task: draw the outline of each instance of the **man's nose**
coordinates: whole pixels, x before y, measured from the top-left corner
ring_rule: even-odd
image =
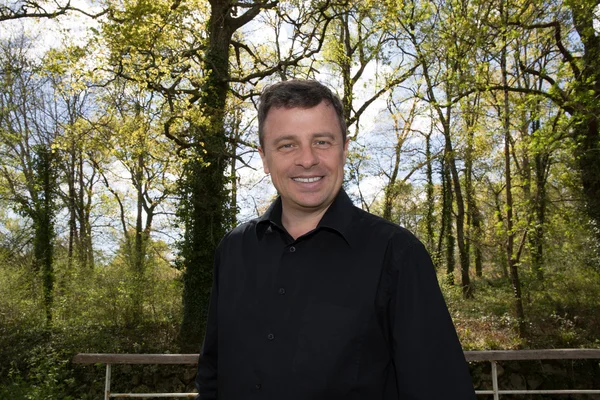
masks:
[[[308,169],[315,165],[319,164],[319,160],[315,150],[312,146],[303,146],[298,153],[296,160],[296,164]]]

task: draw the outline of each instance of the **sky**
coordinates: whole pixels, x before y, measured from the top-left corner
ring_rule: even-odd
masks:
[[[54,20],[47,19],[39,20],[30,19],[0,23],[0,38],[4,38],[23,30],[36,37],[33,53],[41,57],[47,49],[59,47],[65,43],[64,37],[78,44],[84,44],[89,33],[89,28],[96,25],[96,21],[77,13]],[[255,152],[247,154],[244,161],[253,168],[238,168],[240,185],[238,194],[239,222],[244,222],[257,216],[264,211],[275,196],[276,192],[270,181],[270,177],[265,174],[258,154]],[[358,129],[360,133],[357,141],[352,143],[352,149],[368,149],[376,145],[381,136],[390,126],[386,125],[385,114],[386,104],[384,96],[372,103],[361,118],[359,125],[351,127],[349,134],[351,138]],[[356,85],[355,104],[360,105],[364,99],[370,96],[374,89],[372,84],[376,79],[380,67],[372,63],[366,68],[362,82]],[[360,190],[368,203],[372,203],[375,197],[382,194],[383,179],[380,174],[369,174],[362,179]],[[247,28],[256,43],[263,43],[270,39],[268,30],[251,25]],[[317,78],[327,82],[335,91],[335,77],[331,72],[323,71]],[[358,198],[358,188],[352,182],[348,187],[349,194],[354,199]],[[89,10],[86,2],[80,1],[78,7]],[[101,246],[111,246],[112,240],[103,236],[106,243]],[[289,41],[283,40],[282,48],[289,47]],[[119,166],[115,166],[115,172],[119,175]],[[256,125],[251,128],[256,132]],[[255,136],[254,143],[258,141]]]

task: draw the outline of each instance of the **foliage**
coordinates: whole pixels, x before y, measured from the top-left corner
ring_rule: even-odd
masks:
[[[52,328],[44,328],[44,313],[37,295],[41,290],[41,278],[31,281],[26,279],[30,266],[27,262],[17,265],[5,262],[0,263],[0,286],[3,296],[0,305],[0,357],[3,361],[0,365],[0,398],[22,399],[95,398],[86,394],[94,387],[95,375],[86,378],[85,371],[74,367],[69,361],[78,352],[177,352],[175,339],[181,314],[181,276],[169,263],[169,250],[165,243],[153,242],[149,245],[146,280],[142,287],[144,294],[144,308],[136,326],[127,325],[132,319],[130,314],[133,310],[133,296],[140,288],[126,260],[127,255],[121,252],[105,265],[99,265],[93,270],[83,270],[77,266],[68,269],[63,247],[55,267],[57,272],[53,313],[54,321]]]
[[[251,215],[271,195],[248,185],[264,179],[257,164],[255,107],[258,93],[268,82],[295,77],[318,78],[337,90],[343,103],[352,142],[344,186],[363,208],[408,227],[428,246],[465,349],[598,346],[600,282],[599,189],[599,66],[598,5],[596,1],[392,1],[209,1],[105,1],[83,44],[64,36],[50,49],[39,49],[25,31],[0,40],[0,333],[0,398],[93,398],[89,374],[67,362],[75,352],[196,352],[201,341],[211,283],[213,252],[223,234],[237,222],[237,213]],[[15,19],[52,18],[66,30],[72,5],[10,2],[0,7],[0,24]],[[240,203],[249,198],[254,208]]]

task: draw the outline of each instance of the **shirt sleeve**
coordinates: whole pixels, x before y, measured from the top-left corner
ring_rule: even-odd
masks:
[[[207,323],[203,345],[200,353],[196,378],[196,384],[199,394],[195,400],[213,400],[218,398],[218,377],[217,373],[218,359],[218,325],[217,321],[218,285],[219,250],[216,251],[214,264],[213,279]]]
[[[465,358],[451,318],[442,295],[431,259],[424,246],[415,237],[410,237],[407,244],[406,236],[401,235],[390,242],[386,255],[391,268],[390,276],[392,288],[389,311],[392,350],[399,398],[407,400],[475,400],[475,394]]]

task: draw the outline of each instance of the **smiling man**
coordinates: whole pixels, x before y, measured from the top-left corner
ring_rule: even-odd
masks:
[[[207,328],[196,380],[201,399],[364,400],[382,399],[473,400],[475,396],[465,359],[437,282],[434,269],[423,245],[405,229],[355,207],[342,188],[348,142],[342,104],[330,90],[316,81],[292,80],[269,86],[262,93],[258,112],[260,152],[265,172],[269,174],[279,196],[262,217],[237,227],[223,239],[215,255],[214,281]]]

